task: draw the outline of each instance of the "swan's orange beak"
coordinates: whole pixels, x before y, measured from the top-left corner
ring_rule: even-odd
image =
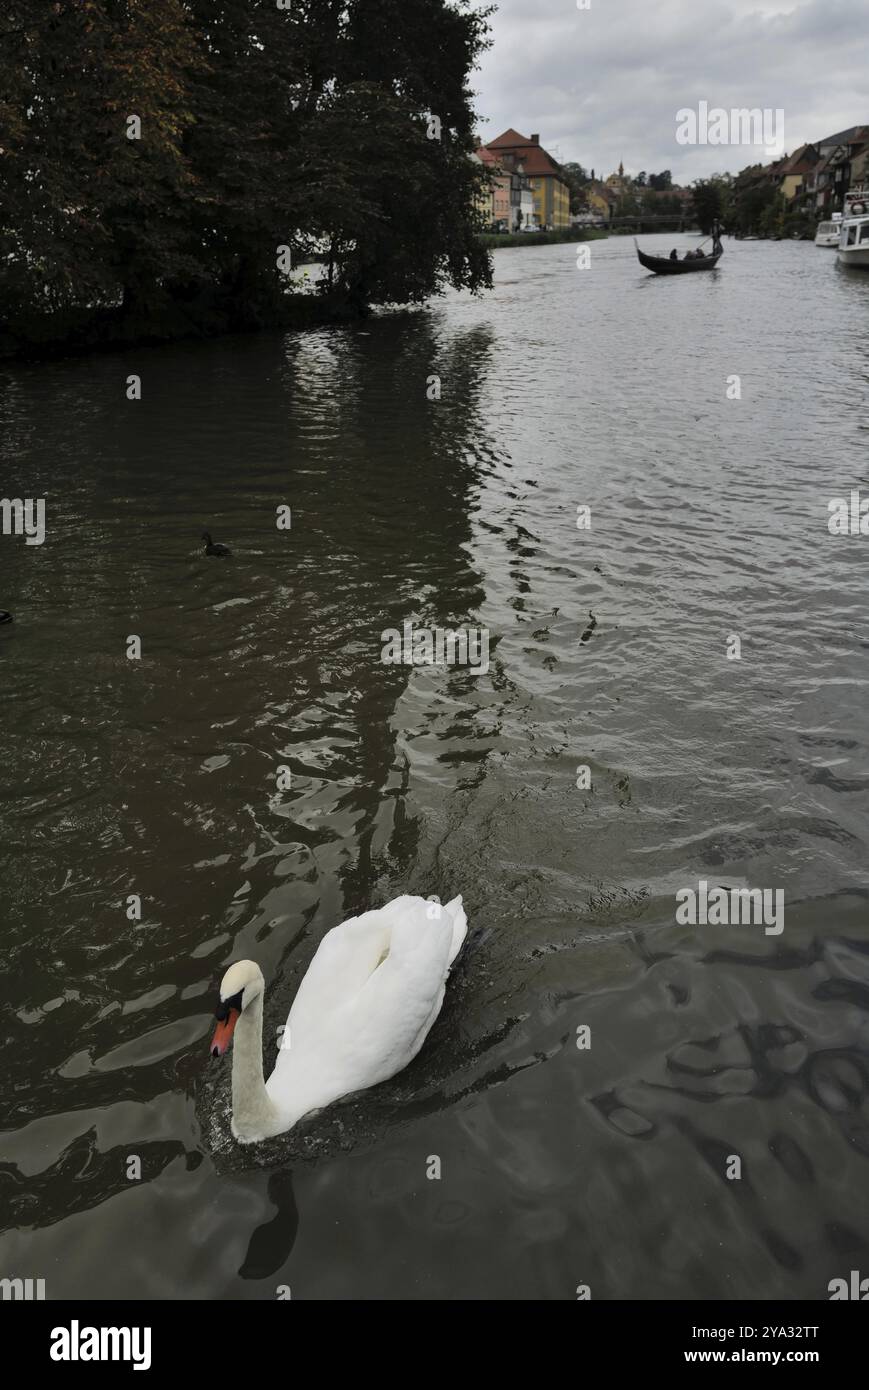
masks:
[[[211,1043],[211,1055],[213,1059],[225,1054],[229,1046],[240,1012],[234,1008],[230,1008],[226,1018],[219,1021]]]

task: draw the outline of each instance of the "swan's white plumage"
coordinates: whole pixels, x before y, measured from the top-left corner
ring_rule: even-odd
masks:
[[[234,1133],[248,1142],[290,1129],[303,1115],[394,1076],[416,1056],[441,1008],[449,969],[464,939],[468,927],[460,896],[442,907],[421,898],[402,895],[382,908],[349,920],[326,933],[293,1001],[275,1067],[260,1096],[251,1048],[255,1046],[261,1060],[261,984],[256,1008],[249,1008],[246,996],[234,1043],[233,1067]],[[244,975],[238,973],[239,962],[228,973],[221,991],[224,999],[234,993]]]

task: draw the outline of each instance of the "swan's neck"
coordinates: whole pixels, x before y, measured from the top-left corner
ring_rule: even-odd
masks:
[[[232,1091],[233,1130],[239,1140],[253,1142],[281,1132],[284,1127],[278,1112],[267,1095],[264,1081],[262,1044],[263,1022],[263,1003],[261,995],[246,1007],[238,1020],[233,1037]]]

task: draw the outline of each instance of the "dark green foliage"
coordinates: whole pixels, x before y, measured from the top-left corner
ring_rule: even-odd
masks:
[[[784,229],[785,203],[774,183],[756,175],[752,177],[752,170],[747,170],[736,180],[731,218],[734,231],[743,235],[759,235],[766,236],[781,235]]]
[[[724,221],[725,203],[725,188],[720,179],[697,180],[693,187],[693,213],[702,232],[706,235],[711,234],[715,223]]]
[[[483,245],[491,249],[499,249],[507,247],[546,245],[589,241],[607,238],[607,232],[591,228],[566,228],[551,232],[544,231],[525,233],[493,234],[484,233],[478,238]]]
[[[13,330],[37,338],[57,331],[84,311],[153,295],[161,278],[187,272],[192,261],[184,205],[194,197],[194,180],[182,148],[183,131],[192,119],[185,103],[185,79],[197,56],[180,0],[165,0],[151,6],[114,0],[50,3],[46,0],[12,0],[0,28],[0,89],[9,94],[0,116],[0,260],[3,317]],[[147,139],[127,139],[127,116],[137,114]]]
[[[313,247],[327,252],[328,274],[322,290],[334,312],[365,312],[372,303],[420,301],[447,283],[477,289],[490,284],[490,260],[477,239],[479,167],[467,158],[473,146],[469,75],[486,40],[485,14],[462,0],[298,0],[286,11],[273,0],[5,0],[0,26],[0,338],[6,351],[42,341],[156,338],[281,322],[286,313],[288,280],[278,265],[279,247],[291,247],[294,264]],[[128,139],[128,117],[141,119],[141,139]],[[429,115],[438,117],[440,139],[430,139]]]
[[[561,173],[568,183],[570,195],[570,214],[576,214],[587,209],[587,200],[585,189],[590,180],[587,172],[581,164],[574,162],[568,162],[561,165]]]

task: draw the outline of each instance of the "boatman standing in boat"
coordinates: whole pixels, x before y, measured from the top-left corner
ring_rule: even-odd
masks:
[[[707,253],[701,247],[685,252],[684,260],[697,259],[705,259],[707,255],[712,256],[721,254],[723,250],[720,238],[720,227],[718,222],[716,221],[713,228],[712,239],[713,243],[711,252]],[[674,250],[671,254],[670,259],[678,259],[676,252]]]

